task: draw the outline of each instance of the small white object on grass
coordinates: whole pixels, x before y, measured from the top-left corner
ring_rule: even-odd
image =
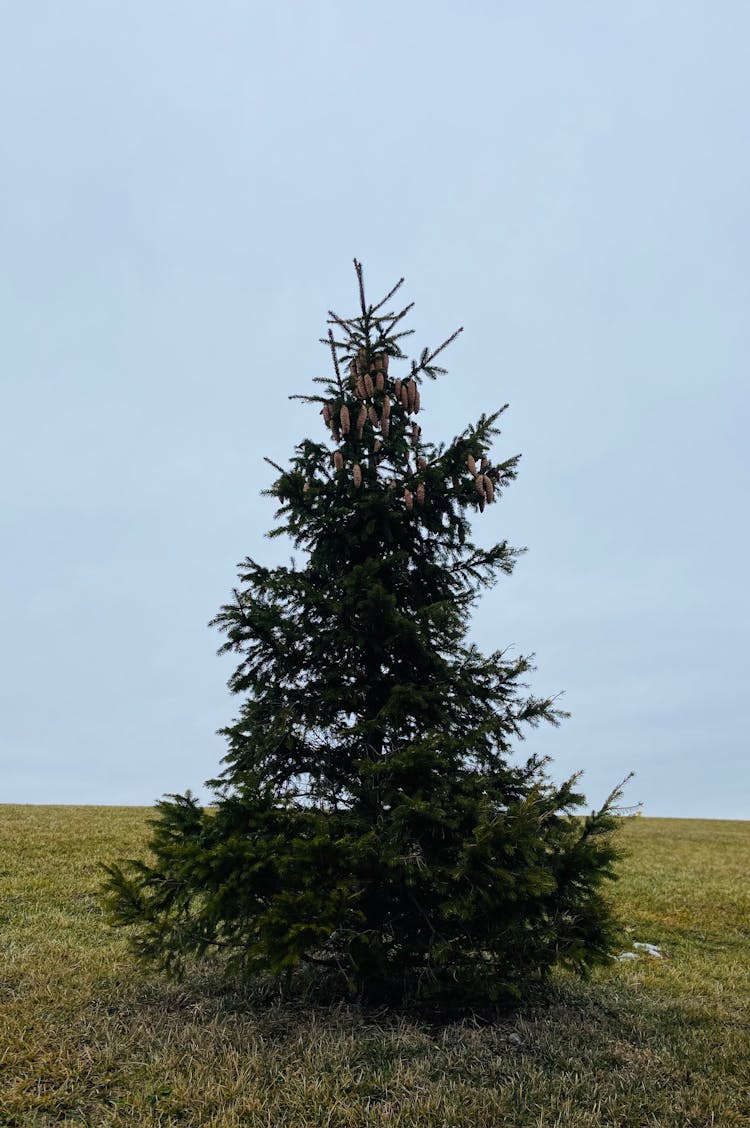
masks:
[[[643,951],[647,954],[659,958],[663,956],[658,946],[647,942],[634,942],[633,947]]]
[[[621,953],[613,958],[619,961],[639,959],[641,954],[643,954],[658,958],[662,958],[662,953],[657,945],[646,942],[634,942],[633,947],[636,951],[630,951]]]

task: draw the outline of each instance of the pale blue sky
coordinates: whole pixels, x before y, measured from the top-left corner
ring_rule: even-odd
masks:
[[[486,649],[509,644],[538,655],[537,689],[565,693],[572,720],[526,741],[553,756],[556,777],[580,768],[591,804],[633,768],[628,798],[652,815],[747,818],[748,472],[750,4],[742,3],[379,3],[85,2],[0,4],[0,371],[2,380],[0,802],[145,803],[215,775],[223,744],[213,733],[238,706],[224,686],[232,663],[214,657],[220,638],[204,626],[232,589],[235,562],[249,553],[271,563],[287,554],[264,538],[274,507],[258,493],[272,478],[263,454],[282,460],[319,423],[313,410],[285,399],[325,368],[320,337],[327,309],[354,310],[353,254],[363,259],[373,296],[405,273],[420,346],[467,327],[447,358],[449,377],[424,391],[426,435],[446,439],[481,412],[510,400],[498,454],[524,452],[520,481],[483,519],[481,536],[529,545],[516,573],[482,600],[473,634]]]

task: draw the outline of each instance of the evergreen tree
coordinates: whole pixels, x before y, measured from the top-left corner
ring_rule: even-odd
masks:
[[[402,280],[377,305],[367,304],[360,264],[355,261],[361,311],[352,318],[329,315],[330,375],[319,379],[317,393],[291,397],[319,407],[325,441],[303,440],[268,492],[280,503],[271,537],[287,534],[305,555],[304,566],[266,567],[247,557],[232,598],[213,620],[240,661],[228,685],[242,699],[237,719],[223,731],[229,746],[211,809],[201,808],[189,793],[160,802],[151,840],[152,859],[108,867],[108,906],[115,923],[132,926],[136,951],[179,973],[187,956],[218,952],[231,972],[285,975],[305,963],[329,970],[348,991],[366,1000],[431,999],[469,1004],[509,998],[558,962],[583,971],[608,958],[618,931],[601,886],[612,874],[616,790],[600,811],[581,818],[575,777],[557,787],[537,755],[515,764],[511,747],[527,728],[562,718],[552,699],[529,695],[523,681],[531,660],[500,650],[484,656],[467,637],[468,615],[481,589],[512,570],[518,553],[504,540],[486,549],[471,541],[469,517],[494,505],[517,473],[518,457],[491,462],[490,449],[502,410],[481,417],[447,445],[430,442],[420,428],[422,383],[445,373],[435,361],[461,330],[409,362],[402,349],[409,306],[390,310]]]

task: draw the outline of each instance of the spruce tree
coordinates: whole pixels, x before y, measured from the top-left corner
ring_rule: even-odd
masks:
[[[518,455],[495,463],[490,452],[504,408],[481,416],[448,444],[436,443],[422,432],[422,385],[446,372],[435,362],[460,331],[409,361],[404,351],[410,306],[391,308],[403,279],[376,305],[366,300],[361,266],[355,259],[360,311],[349,319],[330,312],[327,344],[331,367],[312,393],[291,396],[319,410],[323,437],[303,440],[267,492],[279,502],[271,538],[287,535],[304,554],[304,564],[270,567],[245,558],[231,600],[213,620],[239,663],[228,684],[241,701],[237,717],[224,731],[228,749],[211,808],[202,808],[189,792],[158,803],[149,859],[108,866],[107,899],[112,920],[131,927],[135,950],[179,974],[189,957],[215,952],[230,973],[288,978],[305,964],[360,999],[397,1002],[412,999],[471,1006],[512,998],[558,963],[583,971],[609,958],[618,928],[601,886],[613,875],[616,790],[602,809],[583,817],[575,777],[556,786],[537,754],[517,763],[513,747],[529,728],[563,717],[553,699],[530,695],[524,681],[531,659],[502,650],[483,655],[468,636],[469,614],[481,590],[512,570],[518,554],[504,539],[487,549],[471,541],[470,518],[494,507],[517,472]]]

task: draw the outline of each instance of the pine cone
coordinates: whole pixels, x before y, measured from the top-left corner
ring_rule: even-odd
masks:
[[[366,391],[367,397],[372,397],[374,393],[374,386],[373,381],[371,375],[368,373],[364,375],[363,380]]]
[[[356,393],[359,399],[366,399],[366,389],[363,377],[359,376],[357,380],[356,387]]]
[[[322,411],[322,414],[324,422],[327,427],[330,427],[331,419],[331,414],[330,407],[328,403],[324,403]]]
[[[400,392],[400,398],[402,405],[407,412],[409,411],[409,397],[407,387],[406,385],[402,384]]]
[[[412,426],[412,440],[414,444],[418,443],[421,433],[421,429],[418,424],[414,423]]]
[[[415,384],[414,404],[413,409],[415,414],[419,413],[421,405],[421,399],[419,387]]]
[[[480,512],[484,512],[486,502],[484,496],[482,496],[479,506]]]
[[[417,467],[420,472],[424,472],[427,468],[427,460],[421,456],[417,458]]]
[[[357,419],[356,426],[357,439],[361,439],[363,430],[367,417],[367,409],[364,403],[363,403],[360,408]]]
[[[397,400],[401,399],[402,382],[401,378],[396,378],[394,385],[394,393]]]
[[[404,500],[406,508],[410,512],[413,508],[413,497],[411,492],[407,487],[404,491]]]
[[[343,404],[340,410],[340,418],[341,430],[345,436],[350,432],[350,417],[348,408],[346,404]]]
[[[341,441],[341,432],[334,419],[332,422],[332,433],[334,438],[337,443]]]
[[[494,486],[489,476],[485,475],[483,476],[484,492],[487,501],[491,503],[494,499]]]
[[[384,397],[382,404],[382,417],[384,420],[390,416],[391,408],[391,402],[389,396],[386,394]]]
[[[373,427],[377,427],[379,424],[379,420],[377,411],[374,405],[370,405],[368,411],[369,418],[371,423]]]
[[[472,475],[476,476],[477,472],[476,463],[473,455],[469,454],[467,457],[467,466]]]
[[[389,364],[389,357],[387,353],[382,353],[382,366],[384,373],[387,373]]]
[[[416,393],[416,382],[412,379],[406,384],[408,399],[408,403],[407,410],[411,412],[415,411]]]
[[[374,443],[374,453],[378,453],[382,448],[382,442],[380,439],[376,439]]]
[[[375,388],[380,392],[384,391],[385,382],[384,375],[382,370],[378,370],[375,375]]]
[[[484,499],[485,495],[484,485],[484,481],[483,476],[477,476],[475,479],[475,488],[478,494]]]
[[[390,426],[390,416],[384,415],[381,421],[381,431],[383,438],[388,438]]]
[[[423,506],[425,499],[425,484],[420,482],[417,487],[416,494],[416,501],[419,506]]]
[[[338,450],[333,453],[333,461],[336,471],[342,471],[344,464],[344,460],[341,451]]]
[[[360,467],[358,463],[355,463],[353,467],[353,479],[355,488],[359,489],[362,483],[362,472]]]

